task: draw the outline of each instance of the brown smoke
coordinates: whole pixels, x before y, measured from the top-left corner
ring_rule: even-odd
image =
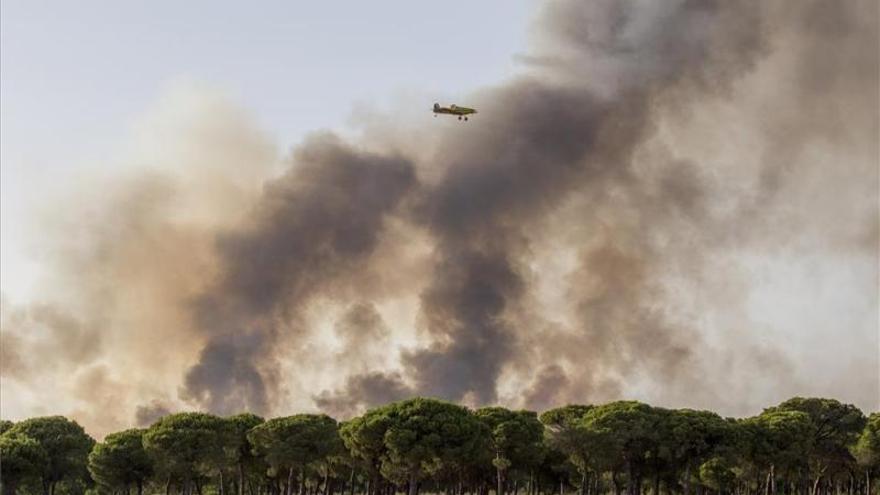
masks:
[[[407,398],[416,393],[414,389],[406,385],[399,374],[388,374],[380,372],[369,372],[350,376],[342,389],[333,393],[326,391],[313,397],[314,402],[321,410],[340,418],[350,418],[370,408]]]
[[[138,406],[135,412],[135,425],[139,427],[148,427],[159,419],[173,412],[173,410],[166,404],[158,400],[154,400],[147,404]]]
[[[242,410],[268,412],[273,384],[265,382],[275,379],[271,362],[277,335],[282,328],[294,335],[301,332],[298,312],[314,294],[329,290],[370,257],[381,234],[385,216],[391,213],[414,182],[412,166],[403,159],[358,152],[330,137],[314,138],[296,152],[294,168],[284,176],[267,184],[249,225],[243,229],[219,236],[217,242],[222,276],[195,302],[197,326],[210,336],[197,364],[186,373],[185,394],[211,410],[229,414]]]
[[[59,232],[82,231],[84,241],[53,248],[50,258],[63,259],[55,287],[73,287],[72,266],[89,268],[77,296],[57,297],[53,305],[4,311],[3,379],[33,386],[50,376],[32,368],[35,354],[54,353],[82,367],[79,384],[60,391],[87,400],[86,382],[106,394],[122,383],[135,382],[123,413],[141,425],[188,405],[224,414],[247,410],[269,415],[316,407],[345,418],[371,406],[419,393],[474,404],[502,403],[533,408],[632,397],[675,406],[712,407],[740,415],[791,394],[828,394],[869,407],[877,404],[877,373],[850,374],[850,369],[878,369],[876,322],[855,319],[843,330],[819,322],[795,336],[774,326],[779,313],[794,321],[802,308],[755,300],[765,279],[820,260],[826,277],[858,267],[872,273],[843,279],[855,314],[876,316],[878,223],[877,2],[811,1],[769,5],[753,1],[685,0],[668,2],[552,0],[542,7],[525,75],[473,97],[481,113],[465,125],[440,121],[397,128],[368,123],[363,142],[349,143],[328,134],[312,136],[296,148],[277,177],[262,138],[235,113],[211,107],[205,114],[222,128],[180,154],[182,166],[113,184],[111,197]],[[853,368],[813,369],[815,341],[831,331],[848,331]],[[22,325],[43,325],[48,333],[30,337]],[[137,377],[136,369],[153,369],[154,380]],[[133,362],[125,371],[105,363]]]

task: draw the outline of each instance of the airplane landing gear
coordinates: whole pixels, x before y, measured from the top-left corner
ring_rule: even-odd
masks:
[[[464,120],[467,121],[468,121],[468,117],[464,117]]]
[[[458,120],[462,120],[462,117],[460,116],[458,116]]]

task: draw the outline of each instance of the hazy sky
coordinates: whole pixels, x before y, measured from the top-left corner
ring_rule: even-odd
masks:
[[[433,98],[459,98],[478,87],[497,82],[515,70],[514,56],[524,50],[533,0],[447,1],[432,4],[399,0],[375,2],[262,1],[255,5],[232,1],[178,1],[127,2],[87,0],[83,2],[3,0],[0,18],[2,68],[0,72],[2,189],[2,291],[9,297],[22,297],[32,283],[34,267],[21,241],[25,210],[42,200],[30,191],[76,180],[83,169],[127,166],[118,156],[136,121],[181,80],[219,90],[250,113],[254,119],[284,150],[298,142],[305,133],[324,128],[343,129],[357,104],[384,106],[395,97],[413,92],[427,96],[422,103],[429,108]]]
[[[880,407],[878,114],[878,5],[874,0],[789,2],[646,0],[251,2],[46,2],[3,0],[0,15],[0,164],[0,290],[3,294],[0,415],[13,419],[42,414],[69,414],[98,436],[178,410],[200,409],[222,414],[247,409],[271,416],[319,409],[344,418],[373,405],[415,394],[433,395],[473,406],[492,403],[537,409],[568,403],[632,398],[670,407],[711,408],[728,415],[748,415],[795,395],[831,396],[870,410]],[[478,106],[481,112],[467,123],[431,115],[434,101]]]

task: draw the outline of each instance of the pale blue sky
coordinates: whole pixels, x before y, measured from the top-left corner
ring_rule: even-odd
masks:
[[[143,2],[106,0],[66,1],[5,0],[0,5],[0,101],[0,162],[2,166],[2,289],[8,294],[17,292],[27,271],[20,241],[27,206],[39,201],[32,193],[92,161],[107,160],[134,118],[150,108],[169,81],[184,77],[218,87],[255,116],[258,123],[284,147],[295,143],[309,130],[344,126],[356,102],[387,101],[399,92],[412,91],[459,96],[503,79],[517,69],[512,56],[525,50],[529,22],[536,3],[532,0],[516,0],[417,2],[400,0],[358,1],[157,1]]]

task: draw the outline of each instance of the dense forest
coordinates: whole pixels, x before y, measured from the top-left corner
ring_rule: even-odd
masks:
[[[98,444],[75,422],[61,416],[32,418],[18,422],[3,421],[0,448],[3,495],[157,494],[182,495],[384,495],[429,493],[451,495],[526,495],[579,494],[650,495],[856,495],[880,493],[880,412],[866,417],[857,407],[826,398],[793,398],[746,419],[724,418],[710,411],[659,408],[635,401],[621,401],[598,405],[570,405],[539,413],[491,406],[474,410],[435,399],[415,398],[372,409],[344,423],[322,414],[302,414],[266,420],[250,413],[227,417],[191,412],[166,415],[146,429],[132,429],[111,434]]]

